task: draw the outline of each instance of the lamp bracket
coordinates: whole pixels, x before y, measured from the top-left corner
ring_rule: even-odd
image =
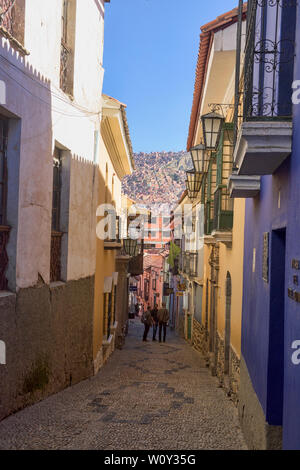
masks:
[[[211,103],[207,106],[209,107],[211,112],[218,112],[223,114],[221,115],[225,118],[227,114],[229,109],[234,109],[234,104],[218,103]]]

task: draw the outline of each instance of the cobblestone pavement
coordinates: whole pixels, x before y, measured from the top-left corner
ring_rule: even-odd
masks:
[[[187,450],[210,449],[246,449],[239,425],[235,407],[208,371],[200,354],[195,351],[183,340],[170,333],[166,344],[151,342],[145,343],[141,342],[142,326],[140,322],[131,322],[130,329],[125,348],[115,352],[97,376],[66,390],[12,416],[0,423],[0,449],[91,449],[114,450]]]

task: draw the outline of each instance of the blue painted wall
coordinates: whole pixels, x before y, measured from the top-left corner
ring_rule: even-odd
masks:
[[[291,348],[292,344],[295,340],[300,340],[300,304],[290,299],[286,294],[285,305],[285,376],[284,399],[284,416],[283,420],[284,430],[284,449],[300,449],[300,366],[293,365],[291,358],[293,353]],[[293,115],[294,117],[293,140],[293,152],[291,160],[289,187],[288,224],[287,239],[287,260],[286,277],[287,287],[293,288],[293,275],[299,275],[300,282],[300,271],[292,270],[292,260],[296,259],[300,260],[300,105],[294,105]],[[300,80],[300,9],[298,5],[296,37],[296,55],[295,72],[294,79]],[[300,286],[298,286],[297,290],[300,291]]]
[[[293,353],[291,346],[295,340],[300,340],[300,304],[288,298],[288,288],[300,289],[293,285],[293,276],[298,274],[300,279],[300,273],[292,269],[292,259],[300,259],[300,105],[294,105],[294,121],[293,150],[292,154],[277,171],[274,175],[262,177],[261,194],[256,199],[247,200],[246,207],[244,279],[243,317],[242,326],[242,353],[247,365],[255,391],[269,423],[275,425],[283,424],[284,442],[284,449],[300,449],[300,366],[293,365],[291,358]],[[285,284],[282,290],[283,302],[282,306],[277,286],[282,284],[282,262],[275,258],[280,249],[280,240],[272,235],[272,230],[286,228],[286,247]],[[270,278],[267,284],[263,279],[263,237],[265,232],[270,232]],[[296,32],[296,58],[294,78],[300,80],[300,8],[298,7],[297,17],[298,25]],[[256,248],[256,268],[253,274],[253,248]]]

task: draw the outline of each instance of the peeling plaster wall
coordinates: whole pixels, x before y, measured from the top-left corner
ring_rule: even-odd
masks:
[[[71,172],[69,227],[68,280],[84,278],[95,274],[96,227],[97,187],[96,171],[92,163],[94,159],[95,129],[99,129],[103,75],[102,65],[104,20],[95,3],[77,0],[75,41],[74,90],[74,101],[59,89],[60,65],[61,19],[61,0],[27,0],[26,7],[25,37],[24,46],[31,54],[25,59],[17,58],[16,52],[6,50],[8,42],[2,39],[3,48],[0,53],[10,61],[0,61],[5,73],[0,70],[0,79],[5,81],[7,92],[7,101],[4,108],[20,119],[22,136],[19,145],[19,162],[14,162],[20,171],[19,212],[16,269],[16,281],[10,284],[11,289],[31,287],[37,283],[40,275],[47,284],[50,280],[50,246],[52,195],[52,157],[55,145],[69,151],[72,157]],[[89,25],[88,48],[86,30],[87,23]]]
[[[93,307],[94,277],[50,287],[42,284],[33,288],[22,289],[16,294],[6,295],[0,294],[0,338],[5,342],[7,350],[6,359],[6,366],[0,366],[0,420],[12,413],[91,376],[93,372],[93,353],[92,342],[93,320],[92,311]]]
[[[8,40],[0,38],[0,78],[6,87],[6,102],[0,105],[0,114],[9,117],[9,164],[8,220],[11,230],[7,250],[9,257],[8,277],[10,293],[0,293],[0,338],[7,345],[7,364],[0,367],[0,419],[18,410],[93,374],[93,309],[96,255],[96,209],[98,201],[99,181],[98,170],[93,162],[101,159],[100,151],[95,155],[95,130],[100,129],[103,70],[102,65],[104,20],[95,2],[77,0],[77,24],[75,33],[74,100],[59,90],[61,26],[61,0],[26,0],[24,47],[31,53],[25,59],[10,47]],[[68,172],[69,186],[65,192],[68,204],[62,208],[68,233],[67,241],[68,253],[64,260],[64,283],[50,284],[50,265],[53,165],[54,146],[59,146],[68,162],[63,168]]]

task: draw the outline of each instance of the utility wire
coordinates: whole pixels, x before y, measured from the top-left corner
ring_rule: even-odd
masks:
[[[86,114],[84,111],[77,110],[83,113],[85,115],[71,114],[65,113],[60,110],[56,108],[50,103],[42,98],[36,95],[29,90],[0,66],[0,70],[23,89],[32,96],[45,104],[55,111],[57,113],[63,115],[67,117],[73,117],[80,118],[85,117],[100,116],[101,112]],[[72,104],[68,103],[70,106],[72,106]],[[48,93],[51,93],[50,89]]]
[[[1,55],[0,54],[0,58],[6,61],[9,65],[14,67],[16,69],[41,87],[42,87],[49,91],[48,87],[35,78],[25,71],[21,69],[21,68],[14,64],[5,57]],[[88,114],[98,114],[98,113],[91,111],[84,107],[75,103],[72,103],[72,107],[73,106],[77,108],[81,111],[85,112]],[[67,104],[70,104],[70,102],[62,97],[60,94],[54,92],[54,91],[50,90],[51,94],[53,95],[63,102]]]

